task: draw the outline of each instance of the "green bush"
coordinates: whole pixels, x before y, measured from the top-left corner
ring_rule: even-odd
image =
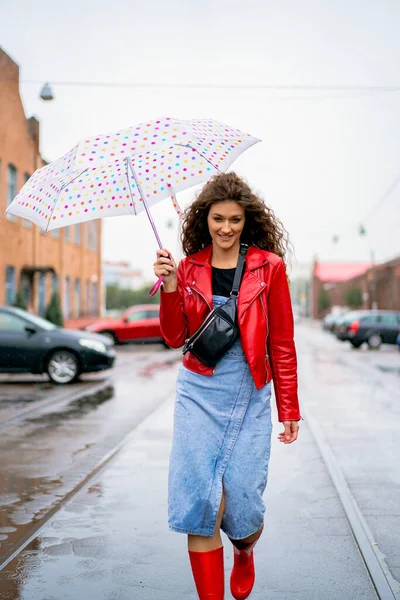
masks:
[[[346,291],[346,304],[351,308],[360,308],[363,304],[363,297],[362,290],[358,287],[354,288],[352,288]]]
[[[318,300],[318,304],[319,312],[323,313],[328,310],[331,306],[331,301],[329,296],[326,290],[322,289],[319,296]]]
[[[28,310],[28,308],[26,304],[25,296],[23,292],[22,288],[19,288],[15,296],[14,303],[13,301],[12,306],[18,308],[22,309],[26,311]]]
[[[159,304],[159,293],[154,296],[149,296],[148,293],[151,286],[150,285],[137,290],[121,288],[117,285],[106,285],[106,310],[124,310],[134,305],[141,304]]]
[[[44,318],[56,325],[62,327],[64,326],[64,320],[59,296],[58,292],[53,292],[49,303],[46,310]]]

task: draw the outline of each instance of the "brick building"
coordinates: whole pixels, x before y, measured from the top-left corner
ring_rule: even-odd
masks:
[[[17,289],[21,288],[25,296],[29,309],[38,314],[43,314],[54,289],[59,291],[65,319],[100,315],[102,303],[101,250],[101,221],[97,220],[77,225],[62,228],[45,233],[29,221],[4,212],[25,182],[36,169],[46,164],[41,157],[39,147],[39,123],[35,117],[26,118],[19,91],[19,67],[0,47],[0,261],[0,305],[12,304]]]
[[[320,312],[318,300],[322,290],[326,292],[329,298],[330,306],[346,306],[346,299],[350,290],[359,290],[362,298],[361,310],[375,308],[393,310],[400,310],[400,256],[390,261],[372,266],[370,263],[343,264],[321,263],[315,262],[312,281],[312,318],[318,318],[324,315]]]
[[[323,317],[325,313],[321,308],[321,296],[325,293],[329,296],[330,306],[345,306],[345,301],[344,290],[341,289],[340,285],[365,273],[370,266],[370,263],[353,263],[347,262],[343,263],[323,262],[315,260],[313,267],[310,289],[310,296],[309,300],[310,308],[310,316],[315,319]]]

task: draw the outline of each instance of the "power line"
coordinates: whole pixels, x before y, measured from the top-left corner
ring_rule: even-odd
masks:
[[[367,213],[361,221],[362,223],[370,217],[377,209],[381,207],[384,203],[392,194],[396,189],[400,182],[400,174],[399,172],[393,181],[386,190],[376,203]]]
[[[400,85],[309,85],[287,84],[245,84],[198,82],[200,83],[176,82],[128,82],[94,81],[50,81],[53,86],[65,86],[100,87],[118,88],[117,87],[179,89],[212,89],[243,90],[253,90],[310,92],[344,92],[393,93],[400,92]],[[42,85],[44,81],[27,79],[20,82],[24,84],[31,84]]]

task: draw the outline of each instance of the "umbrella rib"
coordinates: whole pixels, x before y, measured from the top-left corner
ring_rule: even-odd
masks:
[[[197,153],[205,160],[215,169],[219,172],[217,173],[222,173],[218,167],[211,162],[211,160],[204,155],[191,145],[189,144],[180,144],[178,143],[174,145],[177,145],[189,148]]]
[[[137,214],[135,206],[135,202],[133,198],[131,186],[129,179],[128,166],[129,157],[126,157],[125,161],[126,163],[126,175],[127,179],[128,187],[130,194],[134,211],[135,215],[136,217],[137,215]],[[135,182],[137,183],[136,180],[135,178]]]
[[[80,173],[75,176],[72,180],[62,185],[61,184],[60,191],[58,192],[58,196],[60,194],[62,190],[72,183],[74,181],[81,175],[89,169],[87,168],[83,169],[85,170],[80,171]],[[48,232],[48,228],[51,221],[51,219],[55,210],[56,206],[56,202],[50,214],[47,225],[45,231],[46,234]]]
[[[160,249],[164,248],[163,246],[158,233],[154,222],[152,217],[146,200],[145,200],[143,192],[138,180],[137,179],[130,160],[128,163],[133,178],[135,182],[146,211],[148,217]]]

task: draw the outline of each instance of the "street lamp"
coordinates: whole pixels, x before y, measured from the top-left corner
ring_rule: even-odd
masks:
[[[371,301],[372,309],[375,310],[378,308],[377,301],[376,277],[375,272],[375,255],[374,250],[370,247],[371,267],[371,272],[372,276],[371,283]],[[367,235],[367,231],[363,225],[364,224],[360,224],[359,229],[359,233],[361,237]]]
[[[371,247],[370,251],[372,280],[371,278],[371,306],[374,311],[378,308],[377,301],[376,277],[375,274],[375,256],[374,251]],[[367,235],[367,230],[361,222],[359,228],[359,235],[363,236]],[[341,238],[336,234],[332,236],[332,244],[337,244]]]
[[[40,98],[45,101],[50,101],[54,100],[54,95],[50,85],[47,81],[43,86],[40,93]]]

